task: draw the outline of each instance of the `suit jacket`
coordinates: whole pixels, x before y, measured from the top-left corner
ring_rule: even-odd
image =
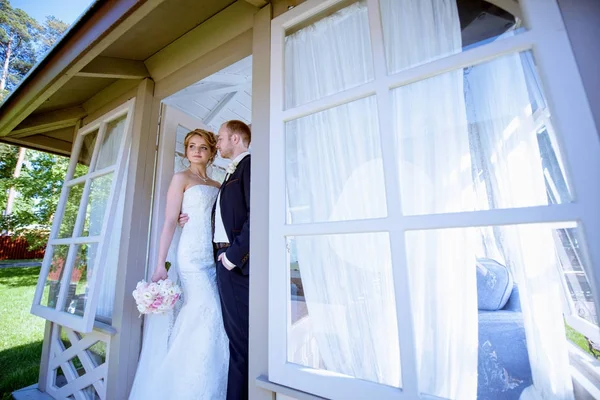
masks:
[[[250,180],[251,156],[247,154],[239,163],[236,169],[223,183],[220,190],[220,205],[222,221],[230,244],[226,251],[226,255],[228,260],[241,270],[244,275],[248,275],[250,270],[249,257],[249,226],[250,204]],[[214,233],[214,222],[216,207],[216,203],[212,210],[213,228]]]

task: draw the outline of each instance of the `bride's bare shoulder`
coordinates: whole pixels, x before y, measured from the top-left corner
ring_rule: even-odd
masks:
[[[171,180],[171,185],[184,187],[185,186],[186,186],[189,180],[189,175],[188,177],[187,171],[181,171],[174,174]]]

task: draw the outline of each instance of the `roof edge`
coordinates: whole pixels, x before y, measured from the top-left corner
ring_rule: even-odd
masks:
[[[0,137],[8,135],[13,129],[73,76],[119,37],[124,32],[134,25],[165,0],[123,0],[101,1],[97,0],[80,17],[64,36],[27,75],[19,85],[0,107]]]

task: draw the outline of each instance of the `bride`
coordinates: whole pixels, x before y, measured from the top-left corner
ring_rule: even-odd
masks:
[[[228,342],[224,329],[216,280],[215,262],[212,244],[212,231],[211,214],[219,189],[219,183],[207,177],[207,167],[216,157],[216,136],[212,133],[199,128],[187,134],[184,141],[184,155],[190,162],[189,168],[174,175],[168,189],[164,227],[161,234],[157,264],[152,277],[152,282],[167,278],[165,263],[175,233],[180,212],[188,214],[190,218],[181,231],[176,260],[168,275],[173,280],[177,274],[183,291],[184,303],[175,318],[173,312],[163,315],[146,315],[142,350],[133,386],[130,395],[131,400],[172,399],[185,400],[190,399],[217,400],[226,398],[229,353]]]

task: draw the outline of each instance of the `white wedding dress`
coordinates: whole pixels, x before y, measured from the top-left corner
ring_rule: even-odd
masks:
[[[130,395],[131,400],[173,399],[182,400],[218,400],[226,398],[229,354],[228,341],[223,325],[219,295],[216,280],[216,273],[212,242],[211,211],[219,190],[215,186],[197,185],[189,188],[183,193],[182,212],[189,215],[189,220],[182,229],[177,250],[177,258],[168,275],[173,281],[177,276],[183,291],[183,306],[168,314],[146,316],[142,350],[133,386]]]

